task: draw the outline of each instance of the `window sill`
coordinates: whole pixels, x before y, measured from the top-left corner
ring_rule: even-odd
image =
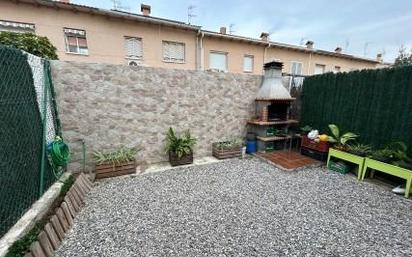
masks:
[[[249,74],[254,72],[252,71],[243,71],[244,73],[248,73]]]
[[[143,60],[143,57],[125,57],[126,60],[130,60],[133,61],[135,60],[138,61],[136,60],[141,61]]]
[[[168,63],[179,64],[185,64],[185,61],[182,62],[176,61],[163,60],[164,63]]]
[[[72,55],[85,56],[89,56],[89,54],[85,54],[72,52],[66,52],[66,54]]]

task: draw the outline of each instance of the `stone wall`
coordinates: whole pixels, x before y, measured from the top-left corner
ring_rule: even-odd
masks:
[[[195,71],[140,67],[131,67],[123,65],[93,64],[52,61],[52,72],[64,137],[68,141],[72,151],[72,169],[79,169],[81,161],[81,138],[86,141],[88,165],[92,163],[91,157],[94,150],[104,151],[111,150],[121,145],[134,146],[142,149],[136,159],[150,163],[159,162],[167,160],[164,150],[164,138],[169,126],[179,131],[188,129],[199,140],[195,150],[195,156],[211,155],[211,144],[216,141],[236,137],[243,137],[246,130],[246,122],[254,113],[254,99],[261,82],[261,76]]]

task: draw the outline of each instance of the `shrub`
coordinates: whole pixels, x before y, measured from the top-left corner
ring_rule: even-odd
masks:
[[[104,153],[97,151],[94,152],[94,158],[98,165],[99,164],[106,164],[108,163],[113,165],[122,163],[135,160],[136,155],[139,150],[135,148],[128,148],[124,146],[121,146],[120,148],[112,152]]]
[[[47,37],[39,36],[32,33],[26,33],[4,32],[0,32],[0,44],[6,45],[20,49],[37,56],[49,59],[59,59],[56,52],[57,50],[55,46],[53,46]]]
[[[183,156],[191,153],[194,145],[196,144],[196,139],[192,137],[189,130],[186,131],[183,136],[177,136],[172,128],[169,128],[166,138],[167,143],[165,149],[167,153],[171,152],[177,154],[178,158],[180,158]]]

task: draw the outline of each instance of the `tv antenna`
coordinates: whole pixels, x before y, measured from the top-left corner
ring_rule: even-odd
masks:
[[[235,32],[234,28],[235,24],[233,23],[232,22],[229,26],[229,34],[233,34]]]
[[[364,56],[367,56],[367,51],[369,46],[372,42],[367,41],[366,43],[365,41],[364,48]]]
[[[187,23],[190,24],[191,24],[192,20],[192,18],[196,17],[197,15],[194,14],[194,9],[197,7],[194,5],[189,5],[187,9],[187,19],[188,19]]]
[[[348,51],[349,45],[350,44],[349,39],[347,39],[345,40],[345,44],[344,51],[347,52]]]
[[[124,11],[130,11],[130,8],[127,6],[123,6],[120,0],[111,0],[113,5],[113,10]]]

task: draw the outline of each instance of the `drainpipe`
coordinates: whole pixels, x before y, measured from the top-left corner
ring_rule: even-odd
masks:
[[[271,46],[271,44],[269,41],[268,45],[264,48],[263,60],[263,64],[265,64],[267,52],[267,48],[268,50]],[[262,70],[262,74],[264,74],[263,68]]]
[[[199,55],[199,70],[204,70],[204,51],[203,44],[204,32],[200,30],[199,29],[197,36],[197,38],[200,34],[199,47],[199,51],[198,49]]]
[[[195,69],[198,70],[199,70],[199,36],[198,38],[200,31],[199,29],[196,34],[195,51]]]
[[[311,74],[310,74],[311,64],[312,56],[312,52],[310,52],[309,57],[308,69],[307,74],[307,75],[313,75]]]

